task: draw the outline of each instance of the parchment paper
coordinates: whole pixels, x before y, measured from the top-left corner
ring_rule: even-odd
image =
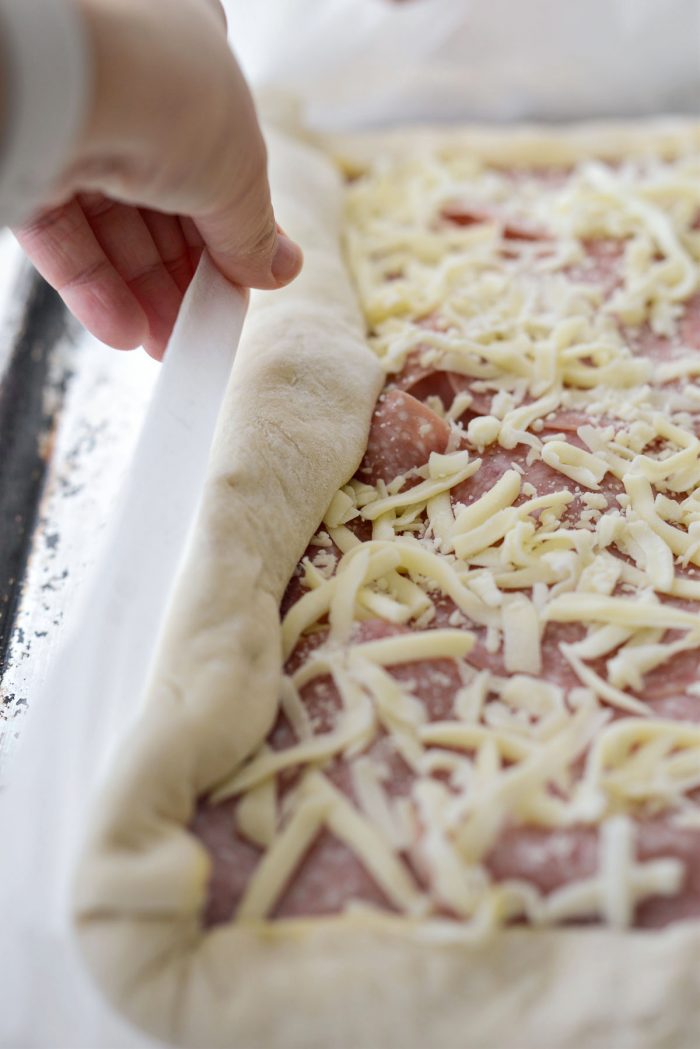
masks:
[[[269,0],[256,4],[246,0],[225,0],[230,21],[230,38],[249,75],[260,88],[284,87],[300,98],[306,122],[323,130],[337,130],[402,121],[553,121],[700,112],[700,0],[581,0],[564,4],[561,0],[322,0]]]
[[[245,312],[245,299],[217,271],[205,256],[190,290],[168,350],[119,507],[115,508],[113,533],[74,614],[72,632],[57,658],[44,693],[36,697],[10,785],[0,800],[0,841],[3,847],[0,916],[0,1038],[4,1046],[46,1045],[55,1047],[137,1046],[149,1044],[143,1036],[132,1034],[102,1003],[74,953],[67,921],[67,898],[73,863],[93,791],[108,764],[115,744],[138,709],[156,635],[187,533],[196,511],[214,425],[239,338]]]

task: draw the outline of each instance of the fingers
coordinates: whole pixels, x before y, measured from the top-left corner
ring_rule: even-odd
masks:
[[[182,0],[174,5],[165,0],[107,0],[89,4],[89,25],[95,58],[95,105],[67,178],[69,191],[90,188],[136,206],[191,217],[218,267],[233,282],[241,286],[274,289],[291,281],[303,265],[300,249],[278,232],[270,198],[265,148],[250,92],[227,42],[219,0]]]
[[[138,209],[94,195],[84,195],[79,198],[84,212],[98,242],[141,306],[148,323],[148,331],[143,343],[148,352],[157,358],[161,357],[177,317],[183,293],[168,269],[142,214]],[[178,245],[173,242],[168,245],[168,251],[178,252]],[[159,235],[163,241],[165,223],[159,223]],[[177,265],[177,257],[172,261]]]
[[[141,345],[148,336],[148,323],[146,315],[136,296],[116,270],[95,236],[80,205],[74,201],[42,214],[15,232],[18,240],[42,276],[59,292],[71,311],[98,339],[115,348],[130,349]]]
[[[141,214],[165,267],[181,293],[184,294],[194,274],[196,268],[180,221],[177,216],[167,215],[143,208]]]
[[[197,220],[196,224],[213,260],[224,275],[235,284],[249,288],[272,289],[281,287],[291,282],[302,268],[303,260],[301,249],[279,230],[270,207],[269,213],[263,212],[263,217],[257,227],[247,231],[245,222],[239,218],[242,208],[238,206]],[[254,210],[247,214],[260,214]]]
[[[226,41],[224,12],[219,0],[182,0],[175,6],[164,0],[143,4],[141,0],[104,1],[86,6],[87,25],[94,54],[95,76],[94,105],[59,190],[71,203],[47,211],[18,232],[19,239],[43,275],[59,290],[70,309],[100,339],[121,349],[143,344],[151,355],[161,357],[202,250],[206,247],[226,277],[239,286],[272,289],[288,284],[302,268],[301,250],[277,228],[268,185],[266,152],[251,95]],[[169,32],[162,33],[165,16]]]
[[[67,305],[83,324],[101,340],[117,348],[129,349],[142,344],[153,357],[161,358],[172,330],[184,294],[192,278],[203,241],[193,226],[186,233],[177,217],[145,212],[106,200],[98,195],[83,195],[80,199],[40,216],[32,223],[17,231],[18,238],[39,271],[59,291]]]
[[[197,269],[204,247],[204,240],[195,223],[191,218],[184,217],[180,217],[180,223],[184,237],[188,246],[193,271]]]

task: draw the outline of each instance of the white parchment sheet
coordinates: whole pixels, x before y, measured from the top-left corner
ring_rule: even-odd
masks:
[[[214,426],[244,316],[244,299],[206,263],[195,280],[169,350],[121,503],[114,507],[112,540],[72,614],[70,639],[57,659],[43,696],[32,697],[32,711],[10,786],[0,799],[0,1045],[82,1049],[151,1045],[114,1016],[85,978],[70,937],[66,894],[93,793],[138,706],[161,617],[196,506]],[[275,87],[298,97],[312,126],[338,128],[412,119],[547,119],[700,111],[700,0],[404,0],[403,4],[384,0],[228,0],[231,36],[250,76],[261,90]]]
[[[229,16],[230,38],[252,80],[260,86],[282,85],[302,98],[310,124],[332,130],[394,121],[563,120],[700,112],[700,0],[322,0],[225,0]]]
[[[104,554],[85,586],[42,696],[37,696],[14,766],[11,781],[0,802],[0,1045],[74,1049],[151,1044],[128,1030],[101,1001],[83,973],[68,930],[68,898],[74,862],[95,788],[118,751],[120,736],[137,711],[162,615],[197,506],[216,418],[242,328],[247,300],[220,275],[205,256],[186,298],[149,409]]]

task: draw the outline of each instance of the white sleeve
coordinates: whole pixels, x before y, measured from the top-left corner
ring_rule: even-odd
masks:
[[[74,0],[0,0],[0,60],[4,78],[4,113],[0,127],[0,226],[18,223],[27,218],[45,199],[64,169],[71,146],[80,132],[86,113],[92,74],[86,28]]]

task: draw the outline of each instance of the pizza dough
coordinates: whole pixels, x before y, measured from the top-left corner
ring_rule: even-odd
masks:
[[[280,661],[278,606],[288,579],[335,491],[351,476],[361,457],[382,375],[364,343],[362,326],[338,248],[340,184],[320,155],[280,139],[273,144],[273,186],[284,224],[305,246],[307,261],[302,280],[272,300],[257,298],[234,373],[213,456],[204,505],[161,644],[159,661],[143,716],[102,799],[78,878],[76,911],[81,945],[106,992],[126,1014],[149,1031],[182,1045],[497,1045],[542,1045],[690,1045],[700,1037],[693,960],[700,934],[691,924],[660,934],[593,929],[501,932],[487,943],[455,931],[430,936],[418,920],[366,915],[249,928],[229,924],[205,933],[200,926],[208,869],[204,852],[187,829],[197,799],[225,779],[263,740],[275,717]],[[507,163],[564,163],[598,151],[611,158],[650,148],[671,156],[699,140],[697,129],[670,128],[559,133],[478,134],[444,139]],[[360,163],[366,142],[342,144],[347,166]],[[421,136],[391,139],[389,148],[421,150]]]

